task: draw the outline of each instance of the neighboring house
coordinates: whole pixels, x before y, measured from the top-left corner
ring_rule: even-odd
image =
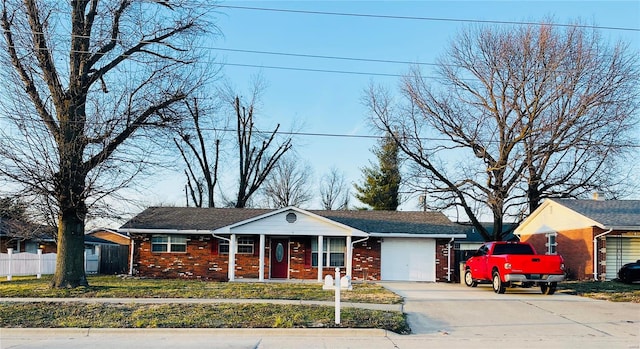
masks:
[[[126,234],[121,233],[116,230],[107,228],[95,228],[85,234],[85,243],[91,239],[97,239],[101,241],[108,242],[108,244],[102,244],[97,252],[95,247],[92,252],[97,253],[100,255],[99,270],[99,274],[126,274],[130,272],[129,267],[131,263],[131,238]]]
[[[274,210],[261,209],[153,207],[145,210],[122,226],[118,231],[130,236],[134,247],[132,271],[136,275],[150,277],[181,278],[198,278],[213,280],[255,279],[261,281],[268,279],[294,279],[322,281],[326,275],[333,275],[336,267],[354,280],[385,280],[448,281],[451,277],[453,258],[452,247],[454,239],[466,237],[463,230],[441,213],[428,212],[376,211],[309,211],[291,207]]]
[[[7,253],[8,249],[12,249],[13,253],[36,253],[40,249],[44,254],[53,253],[57,253],[57,243],[55,238],[56,228],[29,223],[19,222],[12,220],[0,219],[0,253]],[[84,238],[84,249],[87,257],[85,266],[87,273],[116,274],[128,273],[129,244],[121,246],[118,244],[91,234],[87,234]]]
[[[130,245],[131,238],[126,234],[124,234],[119,232],[115,229],[103,228],[95,228],[86,233],[86,235],[91,236],[112,242],[119,245]]]
[[[617,272],[622,265],[640,259],[640,200],[586,200],[564,199],[548,199],[515,229],[515,234],[520,236],[521,240],[532,243],[539,253],[556,254],[563,256],[569,278],[580,280],[590,279],[601,280],[611,280],[617,277]]]
[[[25,252],[36,253],[39,248],[45,253],[55,253],[57,249],[55,238],[55,227],[51,227],[8,219],[0,218],[0,253],[6,253],[10,247],[16,253]]]

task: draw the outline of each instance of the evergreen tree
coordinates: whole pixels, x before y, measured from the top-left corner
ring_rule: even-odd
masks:
[[[364,182],[362,185],[354,184],[356,191],[356,198],[362,202],[370,206],[375,210],[396,210],[400,202],[399,190],[401,179],[399,168],[399,149],[392,136],[388,134],[379,142],[379,148],[372,150],[378,159],[378,164],[371,164],[371,166],[363,168]]]

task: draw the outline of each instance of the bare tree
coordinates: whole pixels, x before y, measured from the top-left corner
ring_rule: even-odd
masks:
[[[207,130],[203,130],[201,126],[201,109],[197,99],[193,99],[192,102],[188,102],[187,105],[191,118],[188,126],[193,126],[193,130],[188,130],[183,129],[179,131],[180,141],[173,139],[186,165],[185,174],[187,178],[187,185],[188,195],[196,207],[215,207],[215,190],[218,180],[218,174],[220,154],[220,137],[216,137],[212,127]],[[207,133],[214,133],[213,148],[212,159],[209,153],[209,141],[207,137]],[[203,198],[206,194],[207,201],[205,206]],[[195,134],[193,137],[191,131]]]
[[[13,126],[8,130],[3,130],[0,173],[25,195],[37,196],[55,202],[58,231],[56,272],[52,281],[52,287],[74,287],[87,284],[83,261],[85,220],[91,207],[121,188],[130,184],[135,175],[146,169],[149,157],[148,138],[153,130],[173,123],[186,113],[182,101],[202,84],[202,76],[193,64],[200,58],[194,40],[211,26],[204,22],[204,9],[193,1],[173,1],[169,4],[147,1],[104,1],[94,0],[64,2],[29,0],[2,0],[0,21],[3,29],[2,58],[3,96],[1,103],[3,118]]]
[[[578,26],[560,28],[549,25],[515,27],[485,27],[463,31],[453,42],[439,63],[438,78],[432,81],[415,67],[404,80],[402,93],[405,103],[396,103],[387,90],[372,87],[367,94],[375,125],[394,136],[401,149],[425,175],[423,188],[438,208],[456,207],[462,209],[486,240],[502,239],[502,221],[509,215],[521,215],[527,208],[530,212],[546,197],[576,197],[593,188],[607,189],[615,178],[607,165],[617,161],[636,146],[638,98],[638,56],[621,43],[609,46],[596,33]],[[478,204],[487,207],[494,221],[493,236],[479,223]]]
[[[239,97],[234,98],[234,108],[237,119],[237,132],[239,175],[238,190],[235,205],[236,208],[244,208],[251,197],[259,188],[276,165],[279,159],[291,148],[291,137],[278,145],[274,143],[280,127],[279,123],[275,129],[265,137],[256,129],[254,122],[254,99],[247,105],[242,104]],[[271,154],[272,146],[276,147]],[[259,142],[259,146],[255,144]]]
[[[350,192],[344,174],[334,167],[320,179],[320,190],[322,207],[326,210],[348,210],[349,204]]]
[[[269,207],[278,208],[293,206],[301,207],[312,199],[312,195],[310,191],[312,170],[309,165],[302,164],[295,158],[289,156],[280,159],[264,184],[264,195],[268,202]]]

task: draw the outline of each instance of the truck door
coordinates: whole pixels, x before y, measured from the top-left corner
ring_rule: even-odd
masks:
[[[482,245],[478,250],[475,255],[478,261],[475,265],[475,269],[471,271],[475,278],[482,279],[489,279],[490,277],[487,270],[488,268],[487,263],[488,265],[488,259],[487,254],[488,256],[489,249],[488,245]]]

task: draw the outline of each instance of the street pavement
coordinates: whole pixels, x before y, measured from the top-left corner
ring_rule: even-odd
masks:
[[[560,293],[550,296],[541,295],[538,289],[509,289],[506,294],[497,295],[488,287],[468,288],[458,284],[395,282],[384,282],[384,286],[406,298],[402,309],[407,315],[413,334],[401,335],[378,329],[8,329],[0,329],[0,348],[45,348],[49,349],[64,348],[134,348],[138,349],[187,348],[302,348],[306,349],[325,348],[406,349],[417,348],[511,348],[515,347],[538,348],[607,348],[640,348],[640,304],[620,303],[589,299]],[[197,300],[189,299],[182,302],[210,302],[214,300]],[[120,299],[125,303],[131,299]]]

